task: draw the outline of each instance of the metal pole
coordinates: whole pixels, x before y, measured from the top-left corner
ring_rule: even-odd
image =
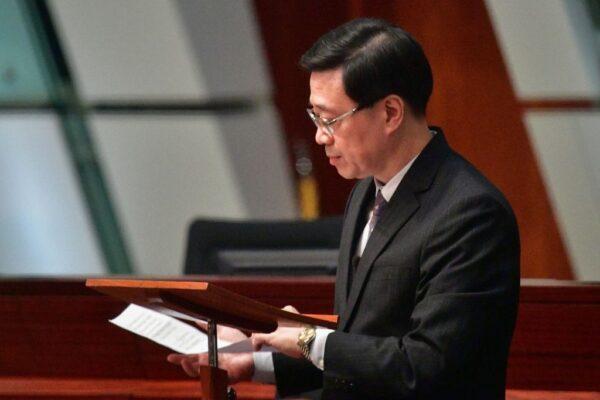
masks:
[[[208,339],[209,366],[213,367],[218,368],[218,360],[217,337],[217,324],[211,319],[207,319],[208,329],[207,328]]]

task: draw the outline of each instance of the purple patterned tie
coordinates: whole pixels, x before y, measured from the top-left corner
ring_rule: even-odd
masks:
[[[385,209],[387,202],[383,196],[381,190],[377,190],[377,193],[374,204],[372,217],[369,222],[369,229],[371,233],[375,226],[381,215]]]

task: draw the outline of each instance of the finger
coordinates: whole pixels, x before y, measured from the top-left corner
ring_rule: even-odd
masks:
[[[198,354],[195,358],[195,361],[199,363],[199,365],[208,365],[208,353],[200,353],[202,354]]]
[[[287,306],[283,307],[283,310],[286,311],[294,313],[299,314],[299,311],[294,307],[290,305],[285,305]]]
[[[254,351],[259,351],[262,347],[263,345],[267,343],[266,336],[268,335],[262,334],[253,334],[251,338],[251,340],[252,346]]]
[[[208,328],[208,324],[206,321],[202,320],[195,320],[196,325],[202,330],[202,331],[207,332]]]
[[[167,355],[167,361],[171,363],[179,365],[184,359],[190,359],[196,357],[193,355],[189,355],[174,353]]]
[[[178,354],[169,354],[167,357],[167,361],[174,364],[179,364],[181,359],[180,355]]]
[[[238,329],[222,325],[218,325],[217,329],[217,333],[218,337],[231,341],[242,340],[246,339],[248,337],[245,333]]]
[[[193,361],[188,359],[184,359],[180,364],[183,369],[188,376],[193,377],[197,377],[199,372],[199,364],[197,361]]]

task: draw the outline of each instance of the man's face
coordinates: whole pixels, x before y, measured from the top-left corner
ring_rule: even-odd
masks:
[[[383,132],[383,124],[385,117],[377,103],[374,107],[360,110],[332,125],[334,132],[333,136],[329,136],[322,128],[318,128],[315,137],[317,143],[324,146],[326,154],[330,162],[341,176],[347,179],[359,179],[376,175],[383,167],[383,158],[385,142],[385,136]],[[325,119],[332,119],[353,109],[357,104],[347,96],[344,89],[341,69],[335,69],[326,71],[312,72],[310,79],[310,104],[316,114]]]

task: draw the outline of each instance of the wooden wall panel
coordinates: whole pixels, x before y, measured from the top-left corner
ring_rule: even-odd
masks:
[[[199,383],[186,377],[179,368],[165,361],[168,350],[108,323],[108,319],[114,317],[124,308],[125,304],[86,288],[83,280],[39,280],[13,279],[0,282],[0,398],[137,398],[192,398],[199,394]],[[600,285],[566,284],[562,282],[523,282],[519,314],[508,365],[507,384],[513,399],[597,399],[600,394],[600,349],[596,344],[600,331]],[[309,278],[235,278],[186,276],[186,279],[207,280],[230,290],[275,305],[293,304],[303,312],[331,313],[333,300],[333,279],[329,277]],[[238,386],[240,398],[273,398],[273,386],[245,383]],[[583,397],[548,392],[532,393],[531,390],[595,391]]]
[[[483,0],[403,0],[369,1],[365,0],[339,1],[291,0],[283,2],[255,0],[255,6],[274,80],[276,104],[280,111],[290,147],[300,139],[310,144],[321,196],[323,214],[343,213],[346,197],[352,184],[337,176],[335,169],[328,165],[321,149],[313,142],[314,128],[303,112],[308,98],[308,76],[297,67],[298,58],[321,34],[354,17],[364,16],[384,18],[405,28],[421,42],[430,60],[434,74],[434,91],[428,111],[428,121],[444,129],[451,145],[473,163],[504,192],[515,210],[520,228],[522,248],[522,277],[572,279],[571,268],[540,172],[522,120],[522,110],[513,91]]]

